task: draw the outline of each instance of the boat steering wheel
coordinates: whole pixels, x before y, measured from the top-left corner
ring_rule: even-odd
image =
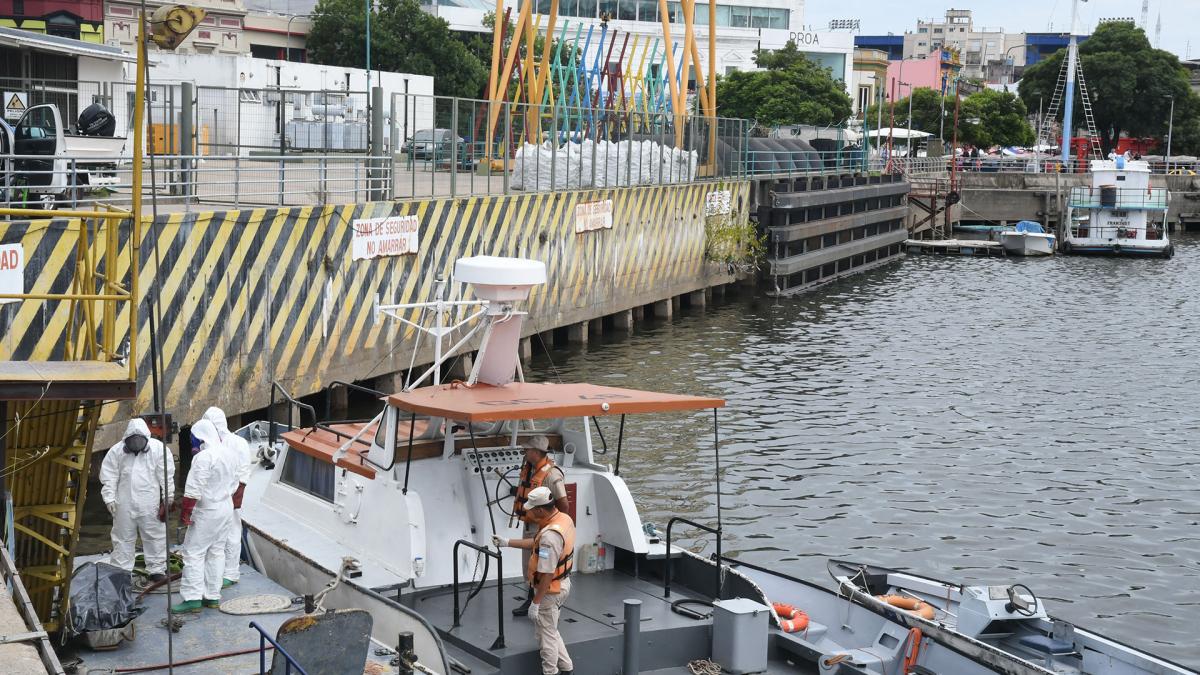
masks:
[[[1031,617],[1038,613],[1040,606],[1040,602],[1036,595],[1028,587],[1023,584],[1014,584],[1007,589],[1007,595],[1009,600],[1005,606],[1006,611],[1027,617]],[[1033,599],[1032,605],[1018,596],[1018,589],[1024,591],[1024,594]]]
[[[496,471],[498,478],[494,488],[492,504],[497,505],[502,513],[511,518],[514,514],[515,502],[517,490],[517,482],[521,468],[520,466],[516,466],[503,473]]]

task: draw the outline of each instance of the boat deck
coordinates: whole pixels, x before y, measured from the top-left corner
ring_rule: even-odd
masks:
[[[624,600],[641,600],[641,635],[640,673],[689,674],[688,662],[711,656],[711,619],[697,620],[672,612],[671,601],[701,597],[673,585],[671,599],[664,598],[662,582],[639,579],[616,570],[597,574],[572,574],[572,588],[558,626],[578,672],[620,672],[623,649]],[[504,583],[504,648],[490,649],[497,637],[497,592],[494,582],[488,583],[468,605],[457,628],[453,627],[453,597],[450,591],[441,590],[404,598],[403,603],[422,613],[437,628],[451,656],[471,667],[474,674],[540,673],[538,647],[529,618],[511,616],[511,609],[523,602],[526,587],[520,582]],[[792,674],[808,672],[790,664],[786,657],[773,655],[767,673]],[[460,603],[464,603],[471,587],[464,584],[460,590]],[[712,610],[696,606],[705,613]]]
[[[186,666],[188,674],[214,674],[259,672],[259,633],[249,625],[251,621],[258,622],[273,638],[283,621],[301,614],[302,605],[293,605],[293,611],[251,615],[227,614],[216,609],[206,609],[199,613],[181,615],[183,625],[173,636],[173,657],[176,664],[221,653],[250,652]],[[158,665],[165,671],[168,660],[166,625],[167,595],[163,594],[146,594],[142,604],[148,609],[135,619],[137,637],[110,651],[92,651],[82,646],[60,650],[60,657],[64,664],[76,658],[82,660],[76,672],[98,673],[113,672],[117,669],[142,668]],[[292,597],[290,592],[243,563],[239,583],[222,591],[222,600],[258,595],[278,595]],[[379,670],[379,666],[386,666],[393,654],[377,657],[374,650],[384,646],[373,642],[367,657],[367,672],[391,673],[395,671],[390,667]],[[177,582],[173,582],[172,602],[179,602]],[[82,563],[100,556],[90,556],[76,560]],[[267,662],[270,668],[271,655],[268,651]]]

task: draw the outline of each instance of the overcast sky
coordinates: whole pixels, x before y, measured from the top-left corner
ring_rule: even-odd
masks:
[[[941,18],[947,8],[972,9],[975,28],[1001,28],[1011,33],[1028,32],[1065,32],[1070,22],[1071,0],[903,0],[805,0],[804,22],[818,29],[827,26],[830,19],[861,19],[861,34],[901,33],[914,30],[918,18]],[[1177,53],[1182,59],[1190,51],[1192,59],[1200,57],[1200,0],[1150,0],[1148,35],[1154,43],[1154,29],[1160,10],[1162,19],[1161,48]],[[1080,3],[1080,31],[1088,34],[1100,18],[1131,17],[1136,21],[1140,18],[1142,0],[1091,0]]]

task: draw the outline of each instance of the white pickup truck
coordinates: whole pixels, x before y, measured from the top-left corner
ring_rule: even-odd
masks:
[[[125,156],[127,139],[119,136],[88,136],[69,133],[62,121],[59,109],[53,104],[31,106],[14,127],[3,126],[3,136],[0,140],[0,157],[2,162],[3,184],[9,203],[41,202],[47,206],[60,205],[68,200],[82,198],[91,190],[117,184],[117,169]]]

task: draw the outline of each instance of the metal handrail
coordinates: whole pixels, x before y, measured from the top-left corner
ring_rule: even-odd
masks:
[[[712,534],[716,536],[716,570],[714,599],[720,599],[723,591],[721,570],[722,546],[721,528],[712,528],[682,517],[673,517],[668,521],[666,539],[666,563],[664,573],[664,598],[670,598],[671,572],[671,546],[673,525],[678,521]]]
[[[334,380],[326,386],[325,415],[324,419],[327,421],[331,418],[331,396],[329,395],[335,388],[339,386],[351,391],[355,391],[381,398],[388,394],[360,385],[339,380]]]
[[[278,381],[272,380],[271,387],[270,405],[268,409],[269,437],[269,445],[273,447],[276,441],[275,408],[276,399],[275,394],[277,390],[290,404],[288,408],[288,429],[295,428],[292,422],[293,407],[300,408],[302,411],[306,409],[310,413],[313,425],[317,425],[317,418],[314,408],[310,405],[299,401],[292,397],[288,391],[284,389]],[[299,416],[300,425],[303,426],[303,416]]]
[[[453,627],[458,628],[460,625],[459,580],[458,552],[460,546],[465,546],[497,561],[498,637],[491,647],[493,650],[505,648],[504,629],[504,604],[502,555],[487,548],[475,544],[469,541],[460,539],[455,542],[452,553],[454,563],[453,584]]]
[[[276,652],[283,655],[285,659],[285,673],[291,674],[293,666],[300,675],[307,675],[306,671],[296,662],[294,658],[273,639],[269,636],[262,626],[255,621],[251,621],[249,625],[260,633],[259,662],[259,675],[266,675],[268,672],[266,665],[266,642],[270,642]]]

